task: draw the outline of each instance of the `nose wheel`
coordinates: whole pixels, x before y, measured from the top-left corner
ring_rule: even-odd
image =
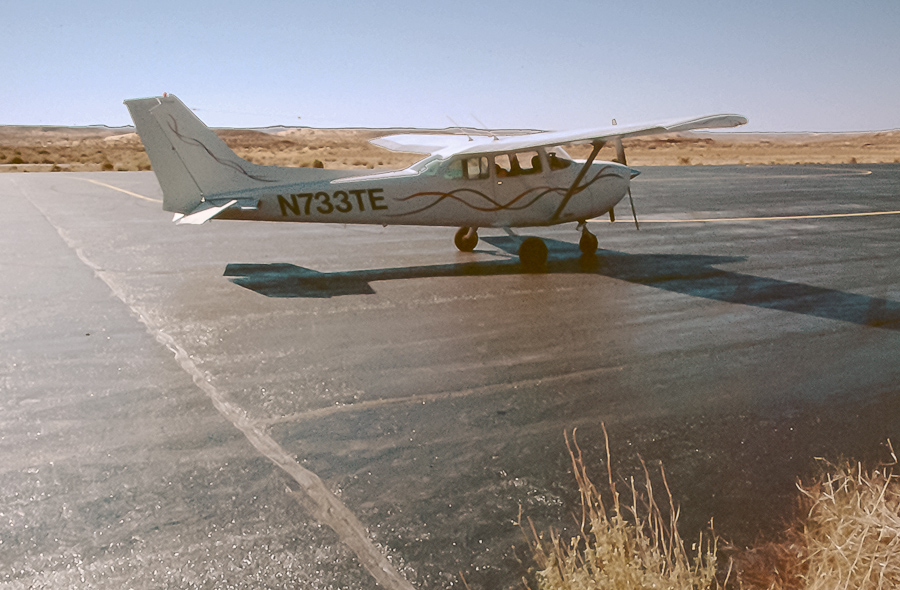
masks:
[[[598,240],[596,236],[589,231],[588,231],[586,227],[582,229],[582,234],[579,243],[579,248],[583,255],[588,256],[594,255],[598,248]]]
[[[588,230],[586,220],[580,220],[576,229],[581,231],[582,235],[579,241],[579,248],[584,256],[592,256],[596,253],[598,246],[598,242],[597,237]],[[612,212],[610,209],[610,214],[612,217]]]

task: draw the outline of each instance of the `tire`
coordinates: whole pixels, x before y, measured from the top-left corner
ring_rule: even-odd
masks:
[[[583,232],[579,242],[579,248],[583,255],[593,255],[596,253],[598,246],[598,238],[593,234],[587,231]]]
[[[538,270],[544,267],[546,263],[548,255],[548,250],[546,245],[542,239],[535,237],[528,237],[522,243],[519,248],[518,253],[522,266],[529,270]]]
[[[454,237],[454,243],[459,250],[463,252],[472,252],[475,248],[478,242],[478,238],[477,233],[473,232],[472,238],[466,238],[471,228],[467,227],[461,227],[456,233]]]

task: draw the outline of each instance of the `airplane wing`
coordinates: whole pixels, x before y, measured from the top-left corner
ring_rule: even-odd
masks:
[[[483,143],[493,141],[492,137],[475,136],[471,138],[464,135],[450,134],[400,134],[371,139],[369,143],[394,151],[428,154],[437,153],[452,147],[466,147],[472,142]]]
[[[569,144],[605,142],[613,139],[656,134],[681,132],[697,129],[730,128],[748,123],[747,118],[734,114],[720,114],[695,118],[629,126],[614,126],[563,131],[554,131],[495,138],[482,136],[468,137],[457,135],[426,135],[406,134],[382,137],[370,141],[374,144],[397,151],[406,151],[428,154],[440,153],[444,157],[455,154],[484,154]]]

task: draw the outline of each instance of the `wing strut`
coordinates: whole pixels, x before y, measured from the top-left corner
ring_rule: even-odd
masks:
[[[578,186],[581,182],[589,169],[600,150],[604,145],[605,141],[592,141],[593,150],[572,184],[567,191],[560,204],[551,219],[555,220],[559,218],[571,197],[579,190]]]
[[[617,152],[617,159],[620,164],[627,165],[627,162],[623,145],[620,138],[615,138],[615,145]],[[628,190],[628,194],[631,208],[636,228],[639,232],[639,225],[630,186],[629,183]]]

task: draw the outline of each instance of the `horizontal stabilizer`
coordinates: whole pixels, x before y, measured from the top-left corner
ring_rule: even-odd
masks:
[[[177,224],[193,224],[197,225],[202,224],[215,217],[227,209],[237,204],[238,200],[234,199],[220,206],[214,206],[208,203],[204,202],[194,211],[189,214],[185,215],[176,221]]]

